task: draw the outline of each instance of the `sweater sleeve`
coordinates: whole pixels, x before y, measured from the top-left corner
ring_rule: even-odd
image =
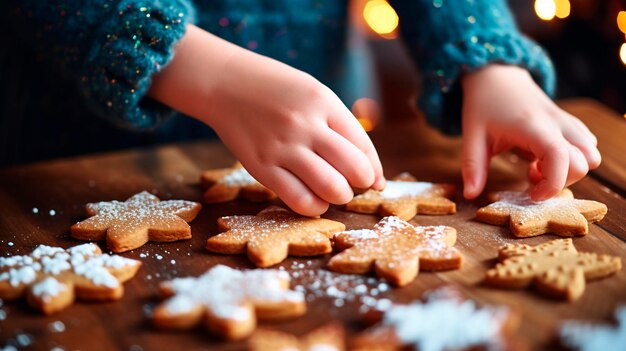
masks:
[[[390,0],[400,17],[401,32],[411,54],[416,61],[421,74],[422,91],[418,103],[430,124],[448,134],[457,134],[461,132],[461,114],[462,92],[458,81],[462,74],[472,72],[490,63],[501,63],[521,66],[528,70],[537,83],[550,95],[554,94],[555,80],[552,63],[542,48],[519,32],[512,15],[504,0]]]
[[[161,70],[171,59],[175,43],[183,36],[186,23],[193,20],[194,10],[187,0],[94,0],[90,1],[70,0],[10,0],[3,5],[11,20],[10,25],[22,39],[28,42],[38,55],[51,59],[65,73],[74,78],[87,103],[97,114],[122,127],[133,129],[150,129],[155,127],[172,112],[169,108],[146,96],[152,75]]]

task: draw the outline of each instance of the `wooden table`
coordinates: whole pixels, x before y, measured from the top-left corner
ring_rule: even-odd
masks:
[[[476,209],[486,203],[484,198],[469,203],[457,195],[458,213],[450,216],[417,216],[411,222],[422,224],[442,224],[454,226],[458,231],[458,247],[466,257],[462,270],[438,273],[420,273],[416,281],[403,288],[385,290],[377,279],[332,274],[323,269],[330,255],[313,258],[290,258],[278,266],[296,275],[292,282],[309,290],[308,312],[304,317],[283,322],[261,323],[262,326],[302,334],[331,320],[341,320],[351,335],[361,329],[359,307],[376,299],[387,298],[395,302],[407,302],[420,297],[424,291],[446,285],[453,285],[481,303],[504,304],[522,312],[523,318],[519,335],[532,349],[548,348],[558,324],[564,319],[575,318],[609,323],[615,307],[626,304],[626,272],[622,271],[612,277],[589,283],[583,298],[573,303],[554,301],[528,291],[507,291],[483,287],[481,281],[487,268],[492,266],[498,247],[508,242],[538,244],[557,238],[551,235],[521,240],[513,238],[508,229],[479,223],[473,220]],[[153,149],[129,151],[53,161],[0,170],[0,251],[1,255],[28,254],[38,243],[66,247],[81,243],[69,237],[69,226],[84,217],[84,203],[126,198],[139,191],[148,190],[163,198],[201,200],[198,177],[202,170],[230,165],[235,159],[219,142],[196,142]],[[155,287],[158,281],[179,276],[197,275],[214,265],[220,263],[242,268],[253,268],[243,256],[221,256],[208,253],[205,249],[206,238],[216,233],[216,218],[223,215],[253,214],[266,206],[239,201],[219,205],[206,205],[192,225],[193,239],[169,244],[150,243],[123,256],[142,260],[143,265],[136,277],[125,285],[126,291],[122,300],[109,303],[78,303],[53,316],[43,317],[29,309],[24,301],[5,303],[0,314],[0,346],[6,343],[30,344],[31,349],[49,349],[57,345],[66,349],[96,350],[115,349],[125,350],[184,349],[240,350],[245,343],[225,343],[201,330],[182,332],[155,331],[148,323],[145,314],[158,300]],[[574,239],[579,250],[618,255],[626,264],[626,202],[622,196],[626,190],[626,169],[622,158],[626,151],[626,123],[597,102],[586,100],[562,101],[565,108],[581,117],[599,137],[604,157],[603,166],[572,187],[577,196],[601,201],[609,205],[609,212],[602,222],[591,226],[589,236]],[[416,117],[384,122],[371,135],[378,148],[388,177],[402,171],[409,171],[423,180],[460,183],[459,140],[445,138],[424,125]],[[508,153],[494,160],[489,177],[489,189],[524,188],[525,163]],[[345,222],[350,229],[368,227],[377,221],[377,216],[348,213],[334,206],[324,217]],[[359,284],[367,285],[367,297],[356,296],[353,287]],[[331,285],[348,294],[347,300],[338,298]],[[321,283],[321,289],[312,289],[315,279]]]

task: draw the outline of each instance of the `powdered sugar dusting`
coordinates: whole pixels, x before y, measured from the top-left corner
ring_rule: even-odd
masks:
[[[290,280],[287,273],[276,270],[257,270],[241,271],[222,265],[218,265],[196,278],[179,278],[163,283],[176,294],[164,303],[165,307],[170,314],[177,314],[186,312],[200,305],[206,307],[216,316],[227,319],[244,320],[250,318],[250,311],[246,307],[248,303],[258,301],[272,301],[276,302],[287,301],[296,302],[304,300],[304,296],[298,292],[285,289],[284,284]]]
[[[576,199],[565,197],[554,197],[544,201],[536,202],[531,199],[528,192],[503,191],[497,193],[498,201],[486,206],[499,211],[504,211],[516,214],[516,220],[521,224],[533,218],[542,218],[548,212],[552,212],[557,211],[563,213],[567,211],[578,211],[575,205]]]
[[[454,299],[437,297],[436,294],[425,303],[417,302],[407,305],[394,305],[385,312],[383,324],[394,328],[399,339],[405,344],[411,345],[422,351],[436,351],[464,349],[480,346],[487,346],[491,349],[498,349],[500,342],[500,331],[509,314],[508,308],[500,307],[477,307],[472,300],[460,301]]]
[[[33,295],[41,298],[45,302],[49,302],[53,298],[58,295],[68,287],[64,284],[52,277],[48,277],[43,280],[32,286],[32,291]]]
[[[608,350],[613,350],[622,349],[621,347],[626,345],[626,306],[618,309],[615,314],[618,323],[618,327],[599,325],[592,325],[588,323],[584,323],[572,321],[566,322],[562,327],[560,333],[562,341],[566,346],[583,351]]]
[[[241,167],[233,171],[222,178],[217,182],[222,183],[227,185],[236,186],[242,186],[254,184],[258,183],[255,178],[253,178],[245,168]]]
[[[114,288],[120,284],[117,280],[108,270],[137,265],[138,261],[115,255],[99,254],[99,250],[95,244],[89,243],[70,248],[66,250],[61,248],[42,245],[38,246],[29,256],[0,257],[0,281],[8,281],[14,287],[24,284],[29,284],[36,280],[38,276],[56,276],[69,271],[74,274],[86,278],[94,284]],[[51,287],[53,282],[49,281],[45,286]]]
[[[92,223],[96,222],[102,225],[109,225],[110,228],[123,228],[137,226],[151,226],[172,220],[177,214],[190,211],[199,205],[194,202],[183,200],[176,200],[160,201],[156,196],[144,191],[133,196],[124,202],[117,201],[101,202],[88,204],[88,209],[94,212],[95,216],[86,220]]]
[[[433,184],[428,182],[417,182],[395,181],[387,180],[386,186],[384,190],[377,193],[382,197],[388,199],[395,199],[403,197],[410,197],[421,196],[425,195],[433,188]]]

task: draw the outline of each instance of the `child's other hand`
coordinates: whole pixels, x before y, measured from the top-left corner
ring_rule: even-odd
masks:
[[[463,99],[463,136],[462,171],[464,182],[464,196],[469,199],[477,197],[483,191],[486,181],[488,165],[492,156],[512,148],[517,148],[531,156],[532,163],[529,168],[529,178],[535,184],[531,192],[531,197],[536,201],[545,200],[555,195],[566,186],[574,183],[586,175],[589,170],[598,167],[602,159],[597,148],[597,139],[581,121],[559,108],[540,88],[525,69],[516,66],[490,65],[480,70],[462,77]]]
[[[277,61],[249,52],[242,52],[233,55],[224,66],[219,77],[214,77],[217,87],[210,98],[207,122],[213,127],[222,140],[256,179],[274,191],[290,208],[303,215],[316,216],[326,211],[329,204],[345,204],[353,198],[352,187],[381,189],[385,186],[382,168],[376,151],[368,136],[349,110],[331,90],[309,75]]]

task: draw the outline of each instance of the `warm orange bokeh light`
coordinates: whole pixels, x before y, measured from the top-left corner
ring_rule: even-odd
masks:
[[[626,43],[623,43],[620,50],[620,57],[624,65],[626,65]]]
[[[618,27],[622,33],[626,34],[626,11],[620,11],[617,17],[617,21]]]
[[[569,0],[556,0],[555,3],[556,7],[556,11],[555,14],[557,18],[563,19],[569,16],[571,11],[571,5]]]
[[[543,20],[548,21],[553,19],[556,15],[557,10],[556,3],[552,0],[536,0],[534,6],[535,11],[538,17]]]
[[[376,126],[380,118],[380,108],[378,103],[374,100],[370,98],[360,98],[353,103],[351,110],[354,115],[363,128],[367,132],[372,131]]]
[[[395,32],[399,23],[398,15],[388,2],[384,0],[370,0],[365,4],[363,11],[363,16],[367,24],[373,31],[386,38],[396,38]]]

